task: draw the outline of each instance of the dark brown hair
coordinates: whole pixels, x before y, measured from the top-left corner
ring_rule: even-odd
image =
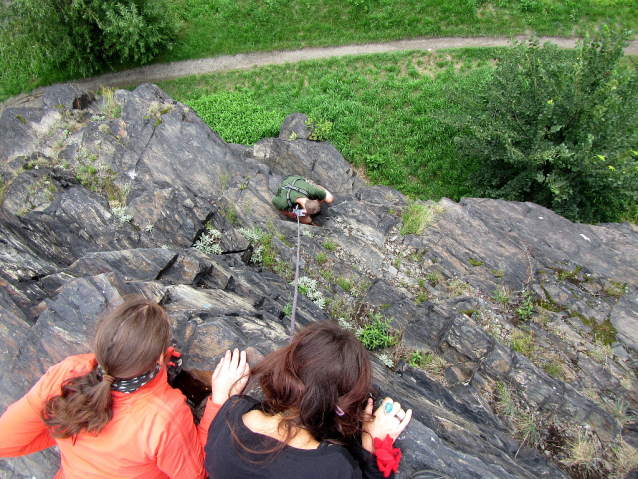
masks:
[[[318,214],[321,210],[321,205],[318,201],[309,199],[305,202],[305,209],[308,215],[313,215]]]
[[[261,389],[265,396],[262,406],[264,413],[270,415],[283,414],[279,426],[286,431],[286,440],[275,447],[262,452],[280,452],[300,428],[307,430],[317,441],[353,446],[360,437],[364,422],[368,420],[364,408],[372,388],[370,359],[367,351],[353,333],[342,329],[334,323],[322,321],[306,327],[297,334],[289,345],[268,355],[250,373],[258,378]],[[344,415],[337,414],[338,407]]]
[[[53,437],[62,438],[72,437],[83,431],[96,436],[111,419],[113,414],[111,390],[112,380],[133,378],[151,370],[168,346],[171,335],[171,326],[164,310],[157,304],[141,297],[134,297],[128,299],[98,322],[94,348],[97,361],[104,371],[104,377],[100,379],[97,367],[84,376],[67,379],[62,385],[60,394],[47,400],[41,413],[42,420],[48,426]]]

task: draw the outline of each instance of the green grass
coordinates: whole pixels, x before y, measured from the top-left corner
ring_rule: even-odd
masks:
[[[583,33],[606,21],[616,22],[635,31],[638,24],[638,6],[635,0],[587,0],[571,1],[549,0],[451,0],[444,2],[437,0],[320,0],[296,2],[275,0],[172,0],[173,9],[168,14],[180,21],[181,27],[177,37],[169,49],[156,58],[156,62],[167,62],[257,51],[267,51],[388,41],[422,37],[509,36],[534,32],[539,35],[570,36]],[[0,102],[11,95],[28,91],[37,86],[74,79],[63,67],[56,66],[53,60],[26,35],[19,38],[12,32],[3,30],[0,34]],[[130,63],[104,65],[103,72],[124,70],[139,65]]]
[[[453,89],[469,94],[478,89],[493,71],[492,62],[504,49],[463,49],[447,53],[413,52],[390,53],[319,60],[257,68],[249,70],[189,77],[159,83],[174,98],[193,106],[202,117],[215,116],[228,118],[208,123],[226,140],[231,142],[243,136],[250,145],[261,136],[278,136],[278,127],[273,120],[270,129],[263,128],[260,134],[249,137],[241,129],[257,131],[256,126],[265,124],[264,117],[281,121],[288,113],[301,112],[320,121],[328,120],[334,123],[329,139],[348,161],[367,170],[367,175],[373,183],[386,184],[414,197],[425,199],[453,198],[458,200],[473,193],[466,185],[466,175],[470,172],[458,169],[454,140],[458,132],[444,119],[458,112],[454,100],[448,98],[448,92]],[[214,113],[213,106],[224,104],[229,100],[249,106],[239,120],[224,113]]]
[[[634,30],[638,20],[638,10],[635,0],[581,0],[577,2],[553,0],[451,0],[444,2],[437,0],[322,0],[291,2],[280,0],[217,0],[175,0],[178,14],[184,21],[179,39],[173,49],[162,56],[162,62],[252,51],[295,49],[310,46],[323,46],[386,41],[420,37],[449,36],[453,37],[494,35],[507,36],[533,31],[540,35],[568,36],[611,18]]]

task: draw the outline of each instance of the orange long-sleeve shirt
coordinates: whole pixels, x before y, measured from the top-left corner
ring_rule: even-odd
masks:
[[[55,439],[50,436],[48,429],[39,416],[45,400],[60,393],[64,380],[86,374],[96,366],[96,359],[92,353],[68,358],[50,368],[47,372],[25,396],[10,406],[0,419],[0,457],[14,457],[38,451],[57,444],[61,454],[61,468],[54,479],[103,479],[107,478],[130,479],[198,479],[207,477],[203,467],[203,447],[206,443],[209,425],[221,406],[209,400],[199,427],[195,427],[191,412],[182,393],[168,385],[165,368],[149,383],[133,393],[128,394],[112,391],[114,415],[112,419],[97,436],[81,433],[77,438]]]

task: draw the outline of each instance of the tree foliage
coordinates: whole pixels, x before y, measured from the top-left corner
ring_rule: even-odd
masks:
[[[555,44],[547,43],[541,47],[537,38],[525,43],[515,42],[501,61],[480,95],[462,100],[469,114],[464,123],[465,134],[456,139],[459,154],[466,167],[474,171],[472,179],[474,189],[479,195],[509,200],[530,201],[543,205],[574,221],[592,222],[615,221],[625,218],[638,201],[638,67],[622,57],[628,33],[620,33],[604,25],[592,39],[588,38],[578,44],[575,52],[560,51]]]
[[[163,49],[170,46],[177,33],[177,22],[171,13],[170,6],[165,0],[17,0],[13,5],[11,28],[18,44],[37,44],[39,52],[44,52],[56,65],[65,65],[72,74],[89,75],[110,62],[134,61],[141,63],[148,62]]]

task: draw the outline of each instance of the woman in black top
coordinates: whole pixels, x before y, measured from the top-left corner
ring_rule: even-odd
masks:
[[[399,451],[390,445],[406,427],[411,418],[412,410],[403,411],[398,403],[387,397],[372,416],[373,402],[371,398],[371,365],[367,351],[353,334],[329,322],[317,322],[300,331],[289,345],[267,356],[252,370],[251,375],[258,378],[265,400],[260,402],[248,396],[235,396],[225,403],[210,426],[206,451],[205,467],[211,479],[257,478],[280,479],[330,479],[373,478],[390,477],[398,464]]]

